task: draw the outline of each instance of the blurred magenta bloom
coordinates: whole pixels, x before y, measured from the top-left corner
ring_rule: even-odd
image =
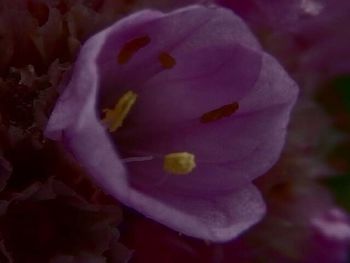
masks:
[[[350,221],[348,215],[341,210],[336,208],[332,208],[321,216],[317,217],[312,220],[312,230],[311,246],[310,253],[307,254],[306,262],[327,262],[331,263],[340,262],[346,262],[348,258],[348,252],[350,241]]]
[[[350,23],[350,2],[345,0],[260,0],[249,0],[245,1],[235,0],[217,0],[217,2],[231,9],[238,14],[260,35],[265,47],[282,60],[291,70],[296,71],[302,75],[311,75],[318,78],[333,77],[337,75],[346,74],[350,73],[350,54],[349,50],[350,38],[350,32],[347,25]]]
[[[225,241],[235,237],[260,220],[265,212],[265,205],[259,192],[251,181],[266,172],[277,161],[283,145],[290,112],[297,96],[297,87],[273,57],[263,52],[256,40],[243,22],[229,10],[216,7],[190,6],[167,14],[150,10],[141,11],[119,21],[92,37],[83,45],[69,80],[62,84],[64,89],[50,118],[46,131],[48,137],[61,141],[94,180],[108,193],[122,202],[147,216],[180,232],[194,237],[216,241]]]

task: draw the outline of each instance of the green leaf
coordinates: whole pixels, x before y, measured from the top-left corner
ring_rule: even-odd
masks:
[[[350,171],[349,173],[342,175],[332,177],[328,178],[323,181],[333,194],[337,203],[345,209],[350,212]]]
[[[335,81],[334,79],[333,85],[336,91],[339,95],[343,104],[348,112],[350,112],[350,76],[347,75],[336,78]]]

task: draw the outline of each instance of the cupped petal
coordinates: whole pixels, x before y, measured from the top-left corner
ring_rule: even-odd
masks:
[[[195,237],[218,242],[224,242],[236,237],[244,231],[259,221],[265,215],[265,204],[259,192],[255,186],[250,184],[236,191],[221,194],[201,196],[181,195],[169,193],[162,193],[154,191],[146,195],[142,192],[132,191],[129,201],[134,205],[132,206],[147,216],[182,233]]]

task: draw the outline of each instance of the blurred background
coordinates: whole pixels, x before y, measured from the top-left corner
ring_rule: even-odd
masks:
[[[155,8],[167,11],[192,3],[211,5],[213,1],[109,0],[0,0],[0,249],[0,263],[30,263],[51,262],[55,263],[148,262],[209,262],[349,262],[350,226],[349,222],[350,196],[350,2],[346,0],[221,0],[214,3],[229,8],[243,19],[255,34],[266,51],[276,57],[300,87],[299,99],[292,115],[286,145],[279,161],[269,172],[254,182],[262,192],[268,207],[267,215],[262,221],[235,240],[224,244],[216,244],[187,237],[158,224],[123,206],[103,192],[89,180],[82,169],[67,156],[60,145],[45,138],[42,134],[58,95],[59,84],[71,67],[81,46],[88,37],[126,15],[144,8]]]

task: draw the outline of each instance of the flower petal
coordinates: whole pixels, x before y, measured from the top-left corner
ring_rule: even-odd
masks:
[[[234,192],[220,195],[209,195],[198,198],[198,196],[174,195],[171,193],[160,193],[154,190],[151,195],[145,195],[141,192],[133,192],[131,196],[130,201],[136,209],[140,211],[147,216],[180,232],[195,237],[220,242],[226,241],[232,239],[251,226],[259,221],[265,213],[265,206],[260,194],[254,185],[247,185],[246,187]]]

